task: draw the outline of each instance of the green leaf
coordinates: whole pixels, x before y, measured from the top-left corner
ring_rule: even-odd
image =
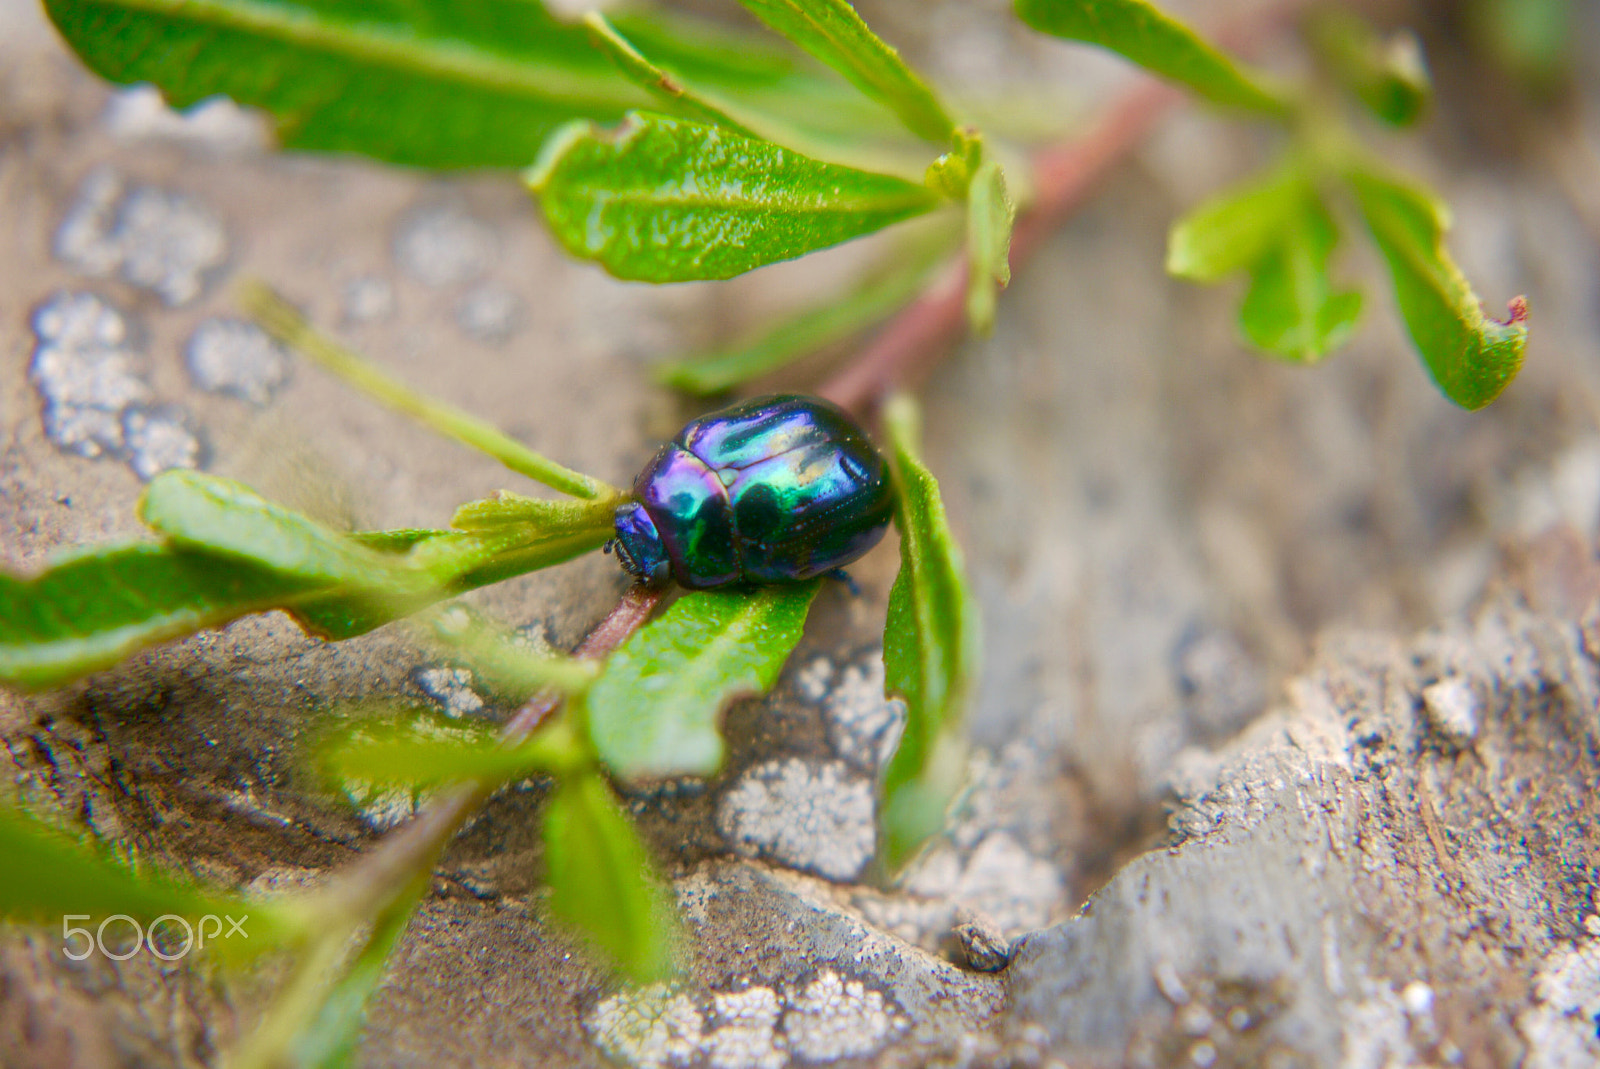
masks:
[[[1432,98],[1432,86],[1417,36],[1409,30],[1401,30],[1385,37],[1352,10],[1329,7],[1315,11],[1309,22],[1309,35],[1337,78],[1359,98],[1375,116],[1394,126],[1411,125],[1426,109]]]
[[[1253,281],[1241,307],[1241,329],[1254,345],[1276,355],[1308,363],[1315,361],[1345,341],[1359,316],[1362,304],[1359,292],[1335,290],[1327,269],[1339,236],[1333,220],[1297,161],[1289,160],[1261,178],[1251,180],[1208,201],[1175,224],[1170,234],[1167,267],[1172,274],[1208,283],[1241,269],[1249,269]]]
[[[244,485],[225,478],[189,470],[171,470],[158,475],[145,490],[138,504],[139,518],[178,547],[203,551],[216,556],[242,560],[261,568],[302,579],[310,586],[381,588],[396,581],[396,572],[380,555],[298,513],[265,500]]]
[[[845,241],[930,210],[937,202],[926,189],[895,177],[872,174],[826,163],[710,125],[679,121],[658,114],[634,113],[617,130],[606,132],[589,123],[573,123],[551,139],[527,177],[529,188],[538,195],[551,230],[572,255],[597,260],[618,278],[660,282],[726,278]]]
[[[205,890],[189,880],[168,874],[140,873],[128,864],[15,810],[0,807],[0,855],[5,858],[4,872],[0,877],[0,916],[7,920],[61,925],[63,913],[89,914],[96,923],[109,915],[123,913],[145,923],[164,914],[177,914],[193,923],[206,913],[248,913],[251,907],[240,899]]]
[[[1425,189],[1372,168],[1355,167],[1346,174],[1368,226],[1390,267],[1396,297],[1411,337],[1439,388],[1455,403],[1472,411],[1488,405],[1517,376],[1527,343],[1526,302],[1521,296],[1512,301],[1506,323],[1486,317],[1476,295],[1445,249],[1443,237],[1448,224],[1447,210]]]
[[[1300,167],[1291,164],[1272,169],[1263,177],[1253,179],[1225,191],[1198,206],[1173,225],[1169,234],[1166,268],[1173,276],[1211,283],[1237,271],[1251,267],[1271,250],[1289,221],[1302,211],[1305,199],[1314,195]]]
[[[987,334],[993,329],[997,289],[1006,287],[1010,280],[1009,253],[1011,232],[1015,211],[1007,191],[1004,175],[998,163],[991,161],[980,164],[968,190],[969,278],[966,307],[969,322],[976,333]]]
[[[317,589],[316,580],[278,573],[241,562],[149,543],[133,543],[90,548],[54,558],[45,572],[28,579],[0,573],[0,683],[28,689],[49,688],[113,665],[139,649],[229,621],[246,614],[282,605]]]
[[[891,108],[910,131],[927,140],[941,142],[949,140],[955,132],[955,124],[931,89],[900,59],[898,52],[875,35],[846,0],[740,0],[749,11],[810,54],[841,73],[866,94]]]
[[[297,1069],[346,1069],[354,1065],[370,1002],[387,971],[388,963],[406,930],[422,893],[431,888],[431,878],[414,880],[413,886],[381,912],[365,945],[340,978],[318,1001],[315,1010],[289,1044],[290,1065]]]
[[[174,106],[185,107],[219,94],[271,112],[285,147],[366,154],[385,160],[431,168],[527,165],[547,136],[565,121],[581,117],[613,121],[645,99],[588,46],[583,30],[556,22],[538,3],[514,0],[462,4],[447,0],[48,0],[45,8],[65,38],[93,70],[117,83],[152,82]]]
[[[570,769],[587,757],[585,750],[568,729],[547,728],[523,744],[509,748],[492,729],[448,718],[429,709],[416,709],[403,715],[364,721],[332,735],[319,745],[313,762],[320,773],[347,793],[370,792],[372,788],[398,785],[423,788],[456,781],[476,779],[497,783],[534,771],[560,771]]]
[[[896,312],[926,286],[938,262],[929,257],[913,255],[899,258],[888,269],[855,285],[833,302],[797,314],[769,328],[749,343],[693,359],[664,364],[657,372],[658,379],[666,385],[701,396],[719,393],[778,369],[807,354],[848,339]]]
[[[966,583],[961,553],[949,528],[937,483],[917,457],[918,415],[913,400],[898,394],[885,406],[885,425],[891,440],[890,460],[898,493],[897,523],[901,539],[901,569],[891,590],[884,638],[885,694],[906,701],[907,722],[900,744],[886,771],[884,823],[890,864],[902,862],[938,821],[960,782],[963,705],[977,674],[980,644],[977,608]]]
[[[602,776],[593,771],[564,778],[547,806],[544,826],[547,881],[551,889],[551,911],[609,957],[629,980],[639,984],[664,979],[673,973],[671,957],[677,929],[670,901],[651,868],[648,856],[629,818],[620,810]]]
[[[748,137],[755,138],[759,136],[728,113],[728,105],[704,95],[650,61],[598,11],[589,11],[582,20],[590,32],[592,42],[612,60],[624,77],[653,96],[676,116],[698,122],[722,126]]]
[[[441,434],[492,456],[510,469],[563,493],[589,500],[619,496],[619,491],[599,480],[568,469],[531,450],[496,427],[461,410],[418,393],[392,377],[371,362],[314,329],[289,302],[263,284],[251,282],[243,287],[242,302],[265,330],[286,345],[296,348],[327,370],[391,408],[413,418]]]
[[[659,619],[644,627],[614,652],[588,694],[590,734],[602,761],[617,777],[707,775],[719,768],[724,752],[716,722],[724,706],[734,698],[767,692],[802,633],[804,621],[820,584],[813,581],[793,586],[767,586],[749,592],[711,591],[689,593],[680,599]]]
[[[1344,343],[1353,329],[1363,308],[1361,294],[1355,291],[1334,291],[1328,271],[1329,259],[1338,237],[1333,221],[1320,203],[1314,199],[1304,202],[1304,210],[1293,217],[1279,240],[1251,269],[1252,284],[1241,306],[1240,319],[1243,332],[1255,345],[1271,353],[1310,364]]]
[[[1258,74],[1245,69],[1199,37],[1192,29],[1162,13],[1147,0],[1014,0],[1017,16],[1033,28],[1059,37],[1104,47],[1164,78],[1174,81],[1214,104],[1279,116],[1286,115],[1289,109],[1282,93]]]

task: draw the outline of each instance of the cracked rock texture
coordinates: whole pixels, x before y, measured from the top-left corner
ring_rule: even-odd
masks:
[[[1522,378],[1485,413],[1456,411],[1426,381],[1361,253],[1371,313],[1348,348],[1314,369],[1264,362],[1239,347],[1231,294],[1173,283],[1160,273],[1165,227],[1179,212],[1268,160],[1261,132],[1197,110],[1173,114],[1004,295],[993,337],[967,344],[927,383],[925,433],[985,613],[985,671],[972,709],[969,784],[940,835],[890,884],[877,873],[871,786],[905,715],[882,697],[881,627],[897,554],[886,544],[851,569],[862,596],[830,583],[773,695],[728,710],[729,762],[719,777],[633,787],[625,799],[673,883],[686,923],[686,975],[675,987],[621,989],[543,917],[540,780],[503,790],[451,845],[373,1003],[359,1063],[370,1067],[519,1065],[766,1069],[794,1066],[1588,1066],[1600,1062],[1600,826],[1599,324],[1600,14],[1579,4],[1577,89],[1565,110],[1516,109],[1436,5],[1413,4],[1440,87],[1439,113],[1419,138],[1383,144],[1394,163],[1435,180],[1457,211],[1451,244],[1489,306],[1529,293],[1534,337]],[[400,378],[485,418],[572,467],[623,483],[694,410],[649,385],[653,361],[722,344],[772,315],[840,292],[883,244],[860,244],[714,286],[625,286],[559,252],[510,176],[431,177],[356,161],[274,155],[259,119],[219,101],[177,116],[147,89],[111,90],[77,68],[28,0],[0,0],[0,565],[27,573],[61,550],[141,534],[133,511],[143,480],[172,465],[222,473],[339,527],[436,526],[462,501],[521,484],[495,465],[363,400],[241,323],[231,295],[243,277],[263,278]],[[315,884],[416,810],[411,792],[326,793],[300,760],[306,744],[363,704],[431,702],[445,731],[505,716],[503,701],[396,627],[330,646],[269,613],[163,647],[52,694],[0,695],[1,795],[171,866],[263,893]],[[0,936],[0,1066],[213,1066],[257,1011],[276,975],[66,958],[51,931]],[[939,79],[983,99],[1043,77],[1060,115],[1087,115],[1130,77],[1118,62],[1032,35],[997,0],[862,0],[863,14]],[[570,648],[624,588],[614,561],[597,555],[463,599],[538,644]],[[1222,5],[1170,4],[1205,20]]]

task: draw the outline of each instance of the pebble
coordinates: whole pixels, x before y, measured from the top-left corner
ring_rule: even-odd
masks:
[[[1467,748],[1476,740],[1480,726],[1479,703],[1472,685],[1462,677],[1452,677],[1427,686],[1422,693],[1422,711],[1428,727],[1443,741],[1455,749]]]

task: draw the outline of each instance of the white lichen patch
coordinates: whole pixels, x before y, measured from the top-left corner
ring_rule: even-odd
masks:
[[[466,668],[446,666],[419,667],[413,674],[413,681],[422,692],[437,703],[445,714],[453,718],[475,715],[482,712],[487,704],[484,699],[474,688],[475,679],[472,672]]]
[[[637,990],[623,990],[601,1001],[585,1021],[593,1041],[612,1058],[639,1069],[661,1069],[689,1065],[700,1052],[703,1036],[703,1020],[700,1010],[688,996],[668,985],[656,983]]]
[[[835,670],[833,662],[828,657],[819,656],[795,673],[795,685],[801,697],[810,702],[820,702],[825,698]]]
[[[1600,1040],[1597,1036],[1597,1024],[1600,1020],[1600,918],[1590,916],[1584,923],[1590,937],[1549,956],[1535,979],[1535,1005],[1517,1018],[1517,1026],[1528,1046],[1526,1069],[1575,1069],[1600,1065]]]
[[[814,1062],[827,1062],[843,1058],[869,1055],[880,1049],[910,1023],[895,1011],[880,992],[867,988],[860,980],[846,979],[834,971],[824,969],[803,989],[791,997],[782,1025],[790,1049],[800,1058]]]
[[[117,91],[108,102],[102,120],[110,133],[119,140],[173,142],[219,155],[247,154],[263,151],[271,146],[272,138],[263,113],[244,108],[225,98],[214,97],[181,112],[169,107],[154,86],[141,84]]]
[[[782,1004],[777,992],[768,987],[754,986],[742,991],[718,993],[713,996],[715,1029],[705,1036],[703,1044],[711,1069],[782,1069],[789,1059],[784,1040],[777,1030]]]
[[[211,318],[202,322],[191,336],[185,350],[186,365],[193,382],[203,390],[230,395],[259,406],[267,403],[288,377],[290,366],[288,352],[254,323],[234,318]]]
[[[161,472],[174,469],[194,469],[200,466],[204,448],[197,434],[189,427],[186,415],[175,406],[162,406],[156,409],[130,408],[123,413],[124,450],[128,464],[140,479],[148,482]]]
[[[465,295],[457,305],[455,313],[458,326],[473,339],[490,344],[502,344],[511,338],[522,323],[524,311],[521,298],[513,292],[497,285],[487,284],[475,288]]]
[[[873,856],[877,844],[873,794],[870,781],[839,761],[814,764],[792,758],[767,762],[747,770],[722,797],[717,810],[717,827],[734,851],[749,857],[761,856],[836,880],[847,881],[856,878]]]
[[[127,320],[118,309],[94,293],[61,291],[37,307],[32,319],[36,342],[30,368],[30,379],[44,401],[43,420],[46,435],[59,449],[85,457],[121,454],[125,446],[121,414],[130,406],[148,401],[152,391],[138,369],[138,357],[131,345]]]
[[[118,274],[129,283],[155,292],[169,306],[188,304],[202,294],[206,277],[222,265],[227,255],[226,234],[219,219],[204,204],[184,194],[148,186],[126,188],[121,178],[107,167],[91,172],[55,235],[54,248],[57,257],[87,275],[102,277]]]
[[[390,318],[396,310],[396,300],[393,287],[387,279],[376,275],[362,275],[351,280],[344,286],[342,314],[345,323],[355,325],[378,322]]]
[[[869,772],[875,772],[892,754],[904,728],[905,708],[903,701],[886,699],[884,695],[884,666],[880,655],[876,654],[843,670],[826,698],[824,711],[829,739],[839,757]]]
[[[496,251],[493,231],[488,225],[455,205],[433,205],[411,212],[401,223],[394,238],[394,255],[399,266],[409,274],[426,285],[440,287],[468,282],[482,275],[490,266]]]
[[[1004,831],[992,831],[964,858],[948,846],[930,851],[908,872],[903,885],[908,892],[933,900],[941,900],[985,914],[1005,933],[1014,934],[1047,926],[1059,905],[1066,887],[1057,866],[1028,852],[1016,838]]]

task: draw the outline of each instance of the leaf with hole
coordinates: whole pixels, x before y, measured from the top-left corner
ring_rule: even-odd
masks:
[[[658,282],[722,279],[849,240],[931,210],[938,201],[927,189],[902,179],[833,165],[712,125],[682,121],[656,114],[634,113],[618,128],[607,132],[589,123],[571,124],[551,139],[527,178],[555,235],[574,256],[596,260],[618,278]]]

